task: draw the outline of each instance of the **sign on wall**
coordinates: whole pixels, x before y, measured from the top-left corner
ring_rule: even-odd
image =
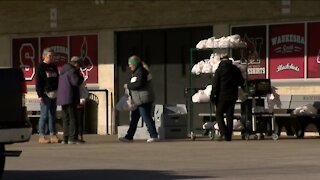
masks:
[[[98,59],[97,55],[98,55],[97,51],[98,47],[97,42],[97,36],[95,35],[87,35],[85,36],[70,36],[70,57],[74,56],[78,56],[81,58],[81,62],[82,66],[81,71],[87,83],[98,83],[98,63],[97,59]]]
[[[320,29],[320,23],[319,22],[315,23],[308,23],[307,29],[308,27],[308,46],[307,67],[308,72],[307,75],[308,78],[320,78],[320,33],[319,35]]]
[[[248,60],[248,79],[265,79],[266,77],[266,26],[249,26],[247,27],[233,27],[232,30],[232,34],[239,34],[243,41],[247,42],[247,48],[246,48],[241,52],[238,51],[240,54],[240,59],[246,60],[243,63],[247,63]],[[238,59],[239,57],[233,57]]]
[[[41,56],[42,58],[42,53],[44,49],[49,48],[53,49],[55,53],[54,54],[54,62],[57,66],[59,71],[60,71],[63,65],[68,62],[69,56],[68,41],[68,37],[66,36],[62,36],[64,37],[42,37],[40,40],[41,52]]]
[[[82,68],[82,72],[86,79],[86,83],[98,83],[98,50],[97,35],[81,35],[77,36],[71,36],[49,37],[43,37],[12,39],[12,61],[13,67],[21,67],[25,75],[26,80],[28,85],[35,85],[35,78],[36,68],[40,61],[42,61],[42,53],[45,48],[50,48],[54,49],[55,53],[54,59],[59,71],[61,70],[62,66],[70,60],[71,56],[75,55],[81,57],[84,67]]]
[[[269,36],[269,69],[270,79],[287,79],[304,78],[304,47],[305,43],[304,28],[304,24],[303,23],[299,24],[270,25]]]
[[[21,39],[13,39],[12,42],[12,51],[13,67],[21,67],[22,71],[23,71],[25,76],[26,82],[28,85],[33,84],[35,84],[35,80],[36,66],[38,65],[39,59],[39,53],[38,55],[39,49],[39,45],[38,38],[25,38]]]

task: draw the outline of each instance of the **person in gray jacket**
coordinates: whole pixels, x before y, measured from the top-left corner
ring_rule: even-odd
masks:
[[[65,64],[62,68],[60,73],[58,89],[57,100],[57,105],[62,105],[63,133],[63,139],[62,144],[79,144],[81,143],[78,139],[76,132],[77,132],[76,106],[80,101],[79,86],[83,83],[84,78],[80,74],[80,58],[76,56],[73,56],[70,61],[70,62]]]
[[[127,132],[126,136],[119,138],[120,141],[128,142],[132,141],[137,128],[138,122],[141,116],[146,125],[148,130],[150,134],[150,138],[146,142],[153,142],[158,141],[158,134],[156,130],[155,123],[151,115],[152,108],[152,104],[155,98],[153,89],[151,81],[152,79],[151,73],[146,69],[148,68],[143,67],[143,64],[138,56],[131,56],[128,60],[129,67],[132,72],[132,76],[130,82],[124,84],[124,88],[129,90],[133,101],[138,108],[131,112],[131,119],[129,128]]]

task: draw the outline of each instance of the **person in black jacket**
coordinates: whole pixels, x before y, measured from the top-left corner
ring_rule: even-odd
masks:
[[[220,132],[220,139],[222,140],[231,141],[232,139],[233,127],[234,109],[236,101],[238,98],[238,87],[244,84],[244,79],[239,68],[234,65],[227,55],[223,55],[225,56],[221,56],[221,61],[218,68],[215,73],[213,80],[211,96],[211,101],[216,104],[216,119],[218,123]],[[224,112],[226,115],[227,125],[225,124],[224,119]]]
[[[57,67],[54,63],[54,52],[52,48],[47,48],[43,50],[43,61],[38,64],[36,71],[36,91],[39,98],[40,104],[39,132],[40,135],[39,140],[40,144],[54,143],[58,143],[59,140],[56,135],[56,107],[57,109],[56,100],[57,92],[59,75]],[[46,125],[47,123],[50,135],[50,139],[45,138],[46,130]]]
[[[156,129],[154,119],[153,121],[151,113],[152,109],[152,104],[155,98],[151,82],[152,78],[151,74],[143,64],[138,56],[131,56],[128,60],[129,67],[132,72],[132,76],[130,82],[124,85],[124,89],[128,89],[131,95],[133,101],[138,108],[131,112],[131,119],[129,128],[125,137],[118,138],[121,141],[129,142],[132,141],[137,128],[137,124],[141,116],[145,123],[150,134],[150,138],[146,142],[153,142],[158,141],[158,135]]]

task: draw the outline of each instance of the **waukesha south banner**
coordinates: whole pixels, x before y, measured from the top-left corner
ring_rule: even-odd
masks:
[[[54,62],[58,67],[59,71],[63,65],[69,61],[72,56],[79,56],[81,59],[81,64],[84,66],[80,69],[85,78],[87,84],[94,84],[98,83],[98,48],[97,35],[78,35],[76,36],[70,36],[48,37],[20,38],[12,39],[12,61],[13,67],[21,67],[23,71],[28,85],[35,85],[35,73],[37,65],[42,61],[42,53],[43,49],[47,48],[51,48],[55,50]]]
[[[262,79],[266,78],[275,79],[303,79],[320,78],[320,41],[317,40],[320,38],[320,22],[314,22],[310,23],[281,24],[273,25],[269,25],[268,32],[267,31],[267,25],[232,27],[232,34],[239,34],[248,45],[246,49],[241,53],[235,52],[235,58],[248,60],[248,79]],[[267,56],[270,59],[267,61]],[[268,47],[268,53],[267,50],[267,45]]]

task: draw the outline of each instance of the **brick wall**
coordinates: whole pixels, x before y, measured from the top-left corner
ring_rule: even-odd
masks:
[[[0,4],[0,34],[15,34],[38,33],[76,31],[110,29],[125,29],[154,28],[176,26],[192,26],[208,24],[224,23],[228,24],[267,23],[306,20],[319,20],[320,14],[318,8],[320,5],[320,1],[314,0],[291,0],[291,15],[281,15],[281,0],[222,0],[200,1],[193,0],[187,1],[180,0],[164,1],[146,1],[104,0],[104,4],[97,5],[94,0],[63,0],[59,1],[55,0],[44,1],[38,0],[30,0],[28,1],[1,1]],[[58,25],[57,28],[50,28],[50,8],[57,8],[58,15],[57,21]]]

